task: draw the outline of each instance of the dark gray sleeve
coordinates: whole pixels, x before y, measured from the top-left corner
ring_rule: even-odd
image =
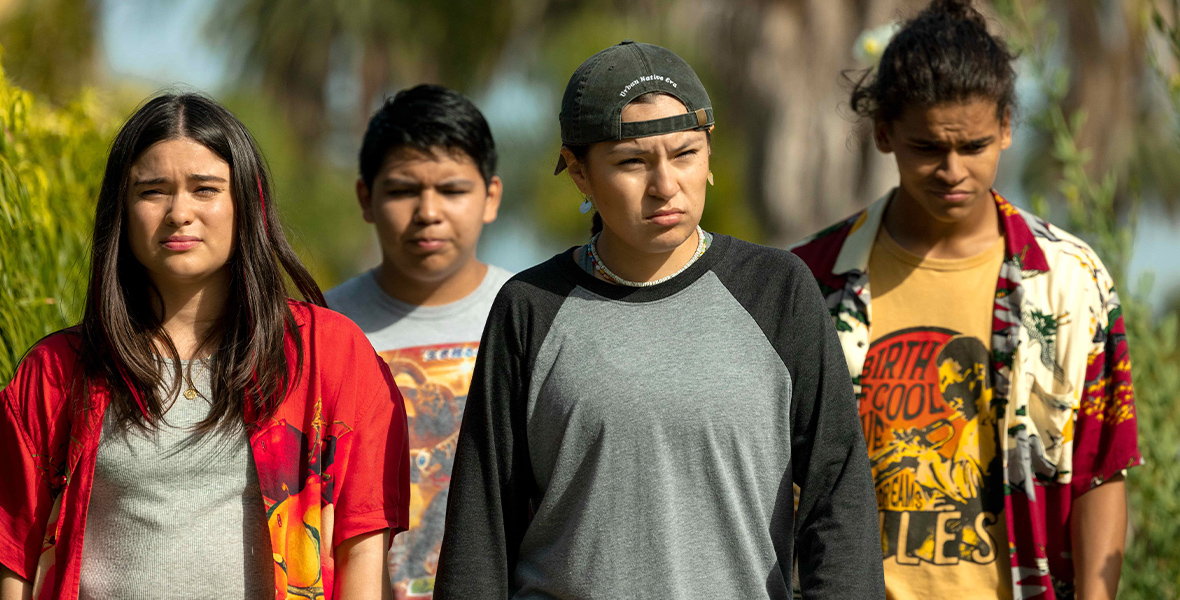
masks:
[[[797,556],[803,599],[885,598],[877,503],[867,454],[847,365],[829,314],[812,275],[801,260],[789,253],[736,242],[726,261],[717,266],[718,275],[737,300],[748,310],[778,352],[792,376],[792,460],[780,488],[780,500],[776,505],[771,532],[785,581],[791,581],[792,552]],[[798,509],[794,514],[790,482],[802,488]]]
[[[434,590],[436,600],[508,598],[520,545],[531,518],[530,502],[537,494],[527,443],[525,414],[528,372],[538,343],[532,343],[535,338],[543,339],[562,298],[527,281],[534,274],[526,272],[503,287],[493,304],[482,337],[460,431],[449,490],[445,529]]]

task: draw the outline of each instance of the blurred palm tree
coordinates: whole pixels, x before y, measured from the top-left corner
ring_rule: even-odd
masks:
[[[859,127],[847,106],[849,93],[845,70],[869,66],[856,61],[853,47],[863,31],[887,23],[920,7],[919,0],[737,0],[698,0],[702,26],[710,39],[710,64],[721,77],[726,100],[737,104],[751,160],[746,176],[756,212],[764,226],[769,243],[785,246],[863,207],[896,183],[895,169],[875,149],[866,127]]]
[[[1085,0],[994,0],[1004,28],[1020,27],[1019,22],[1036,22],[1035,31],[1010,31],[1014,37],[1028,37],[1037,45],[1029,51],[1052,57],[1053,66],[1059,66],[1056,94],[1063,96],[1062,110],[1077,117],[1075,139],[1087,155],[1086,172],[1096,179],[1111,173],[1118,180],[1114,200],[1120,218],[1129,214],[1134,197],[1160,204],[1173,215],[1180,202],[1180,147],[1173,138],[1175,116],[1167,108],[1167,92],[1149,61],[1153,41],[1149,17],[1155,0],[1129,0],[1092,2]],[[1062,175],[1060,163],[1053,158],[1053,137],[1044,135],[1034,140],[1022,178],[1031,191],[1051,189]]]
[[[409,0],[329,0],[315,3],[302,0],[221,0],[209,29],[215,39],[227,42],[236,50],[242,66],[238,77],[242,82],[260,83],[279,105],[309,156],[320,150],[327,131],[329,94],[356,93],[354,127],[362,124],[381,96],[397,84],[422,81],[447,81],[459,87],[474,85],[486,78],[509,36],[514,4],[473,0],[450,0],[446,2],[417,2]],[[334,75],[344,75],[349,88],[336,89]]]
[[[212,31],[239,50],[242,81],[258,81],[274,97],[308,153],[321,152],[330,119],[330,96],[355,95],[347,104],[355,109],[345,125],[357,132],[380,96],[398,87],[430,80],[468,91],[481,89],[497,67],[512,62],[557,92],[580,59],[627,36],[670,46],[691,62],[709,85],[715,104],[727,119],[718,126],[741,144],[740,205],[753,213],[748,237],[783,246],[867,204],[897,181],[888,157],[880,156],[847,109],[848,84],[843,71],[870,66],[854,58],[853,47],[863,31],[914,15],[927,0],[546,0],[417,2],[410,0],[376,1],[222,0]],[[1082,124],[1079,140],[1093,153],[1093,172],[1119,171],[1126,186],[1147,186],[1150,196],[1174,201],[1180,178],[1180,155],[1172,144],[1161,141],[1151,108],[1152,88],[1145,59],[1144,19],[1137,17],[1150,0],[1104,1],[1054,0],[1048,20],[1064,30],[1058,51],[1077,75],[1068,79],[1070,105],[1093,116]],[[1049,152],[1035,151],[1024,178],[1035,188],[1056,180]],[[553,184],[541,184],[539,191],[552,191]]]

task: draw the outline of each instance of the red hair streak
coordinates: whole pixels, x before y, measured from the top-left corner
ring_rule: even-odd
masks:
[[[256,177],[260,199],[261,206],[264,226],[264,231],[268,233],[268,224],[266,210],[265,198],[264,196],[260,177]]]

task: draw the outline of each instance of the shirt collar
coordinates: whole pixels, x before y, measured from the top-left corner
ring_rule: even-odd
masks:
[[[1021,266],[1022,271],[1048,272],[1050,268],[1044,252],[1037,241],[1032,229],[1045,230],[1046,224],[1041,220],[1018,209],[993,190],[992,194],[996,201],[1004,231],[1006,243],[1006,260],[1011,260],[1015,257]]]
[[[842,275],[852,271],[867,272],[872,249],[882,222],[885,209],[896,190],[895,188],[874,202],[859,215],[850,227],[849,231],[832,268],[832,274]],[[1045,254],[1036,240],[1026,215],[993,190],[992,194],[998,209],[1006,243],[1006,259],[1017,257],[1023,271],[1048,272],[1049,267]]]
[[[871,251],[881,224],[886,207],[896,188],[874,202],[860,214],[851,226],[832,269],[833,274],[840,275],[853,271],[867,272]]]

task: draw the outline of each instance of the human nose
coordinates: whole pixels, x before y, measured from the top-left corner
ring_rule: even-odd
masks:
[[[673,197],[678,193],[679,189],[678,173],[667,159],[659,159],[650,171],[649,179],[648,194],[654,197],[667,199]]]
[[[952,150],[947,153],[937,174],[946,184],[953,186],[967,178],[967,172],[963,158],[957,152]]]
[[[172,195],[168,210],[166,217],[168,224],[174,227],[181,227],[192,223],[194,218],[195,213],[192,199],[185,192],[180,192]]]
[[[422,191],[417,204],[414,215],[416,221],[425,224],[437,223],[441,218],[441,203],[443,200],[438,193],[431,189],[426,189]]]

